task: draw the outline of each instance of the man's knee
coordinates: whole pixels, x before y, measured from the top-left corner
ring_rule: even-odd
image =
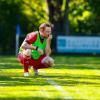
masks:
[[[53,60],[50,56],[49,62],[50,60],[50,66],[53,66],[54,64],[54,58]]]
[[[54,61],[51,57],[47,56],[44,58],[43,57],[42,63],[44,63],[48,65],[49,66],[53,66],[54,65]]]

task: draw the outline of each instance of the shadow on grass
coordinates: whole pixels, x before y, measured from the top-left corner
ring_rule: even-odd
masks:
[[[0,69],[22,69],[23,67],[23,65],[21,65],[17,58],[18,57],[6,56],[0,56]]]
[[[0,86],[17,86],[30,85],[35,85],[39,86],[38,85],[40,86],[43,85],[41,86],[45,85],[49,85],[47,82],[39,77],[38,78],[32,77],[14,77],[4,76],[0,76]]]
[[[86,81],[73,80],[53,80],[55,81],[59,84],[63,86],[72,86],[81,85],[94,86],[100,86],[100,83],[93,82],[89,82],[85,80]]]
[[[92,70],[90,69],[95,70],[97,69],[98,71],[100,68],[100,66],[98,65],[93,66],[87,65],[71,65],[73,64],[68,65],[64,64],[66,65],[63,64],[59,64],[61,65],[56,65],[51,68],[54,69],[73,69],[71,70],[81,69],[86,70],[84,69]],[[15,64],[11,63],[13,64],[6,64],[0,65],[0,69],[23,69],[23,65],[19,64]],[[30,69],[30,66],[29,67]]]
[[[8,62],[12,63],[10,62],[17,63],[19,62],[17,57],[12,56],[14,57],[11,56],[0,56],[0,63],[10,63]]]
[[[89,70],[94,69],[92,70],[96,69],[99,70],[100,68],[100,66],[98,65],[93,65],[95,66],[91,65],[92,66],[88,65],[81,65],[75,64],[77,65],[73,64],[68,64],[70,65],[66,64],[68,65],[64,64],[66,65],[62,64],[58,64],[60,65],[56,65],[52,68],[57,69],[73,69],[71,70],[77,69],[81,69],[85,70],[86,69],[91,69]]]
[[[56,75],[52,75],[50,76],[45,76],[45,78],[49,78],[49,79],[53,80],[63,86],[69,86],[82,85],[89,85],[100,86],[100,81],[99,82],[95,82],[95,80],[100,80],[100,77],[100,76],[95,76],[91,75],[93,76],[89,75],[83,75],[77,76],[71,75],[73,76],[67,75],[63,76],[59,75],[58,76]],[[88,80],[89,80],[89,81],[88,82]]]
[[[62,74],[58,75],[56,75],[60,73],[58,73],[56,74],[55,72],[55,76],[53,72],[53,75],[51,72],[51,75],[48,75],[44,77],[51,78],[64,79],[77,79],[75,80],[80,79],[91,79],[96,80],[94,79],[100,80],[100,76],[98,75],[68,75],[67,73],[64,75],[60,75]]]
[[[77,57],[73,56],[69,57],[63,56],[56,56],[58,57],[54,57],[56,64],[53,68],[56,69],[100,69],[99,64],[100,66],[100,62],[99,59],[100,57],[84,57],[82,56],[83,57],[75,56]],[[9,56],[5,57],[7,56],[4,57],[0,56],[0,69],[23,69],[23,65],[19,64],[21,63],[19,62],[17,57],[10,57],[12,56],[8,57]],[[60,64],[57,64],[58,63]]]
[[[5,76],[1,75],[0,78],[0,86],[14,86],[19,85],[17,86],[30,85],[38,85],[36,86],[51,85],[49,84],[43,79],[45,76],[32,77],[24,78],[26,77],[17,76],[13,75],[15,76],[10,76],[8,73],[8,76],[4,75]],[[47,77],[48,78],[52,79],[59,83],[61,84],[59,85],[70,85],[68,86],[75,85],[80,85],[78,84],[87,85],[100,85],[100,83],[92,82],[86,82],[86,80],[84,81],[78,81],[81,79],[91,79],[95,80],[96,79],[100,80],[100,76],[89,75],[85,76],[84,74],[84,76],[80,75],[81,76],[77,75],[79,76],[75,75],[77,76],[72,75],[72,76],[67,74],[66,72],[66,75],[61,75],[60,73],[60,76],[58,72],[57,74],[55,73],[49,73],[52,75],[49,76],[48,74]],[[93,69],[93,70],[97,68],[98,69],[100,69],[99,66],[92,67],[87,65],[81,65],[79,66],[76,62],[82,62],[82,63],[84,62],[79,60],[81,59],[75,59],[75,62],[74,64],[60,65],[59,66],[57,65],[52,68],[55,69],[60,69],[58,70],[65,69],[83,69],[81,70],[86,69]],[[14,59],[12,58],[9,59],[8,58],[6,59],[6,58],[4,59],[3,58],[3,62],[5,60],[6,61],[8,59],[9,62],[14,61],[16,62],[16,64],[12,64],[14,63],[0,65],[0,69],[23,69],[23,67],[19,65],[18,64],[20,64],[16,61],[15,57]],[[71,57],[69,61],[73,63],[72,59]],[[84,60],[88,62],[84,57],[83,61]],[[90,57],[89,59],[91,60]],[[58,61],[60,61],[59,59]],[[10,74],[10,71],[9,72]],[[15,72],[16,74],[16,71]]]
[[[89,75],[87,76],[81,76],[83,75],[79,76],[75,76],[63,75],[65,76],[57,75],[59,76],[55,75],[52,75],[48,76],[50,75],[44,76],[45,75],[41,75],[36,77],[30,77],[32,76],[28,77],[24,77],[16,76],[11,77],[7,76],[0,76],[0,86],[19,86],[28,85],[29,87],[29,85],[33,86],[31,85],[36,86],[40,86],[51,85],[44,79],[47,78],[51,80],[53,80],[63,86],[68,86],[83,85],[89,85],[100,86],[100,82],[95,82],[94,80],[96,79],[100,80],[100,76],[92,76],[94,75],[90,76]],[[92,79],[94,81],[90,82],[92,81],[87,81],[88,79]]]
[[[0,65],[0,69],[23,69],[23,66],[17,65],[18,64],[14,65],[10,64],[6,64],[1,66]]]
[[[72,63],[72,64],[76,63],[81,64],[85,63],[90,64],[95,63],[96,64],[100,64],[100,60],[99,62],[100,56],[96,57],[98,56],[93,57],[95,56],[84,56],[78,55],[80,56],[75,56],[71,55],[73,56],[61,55],[60,56],[56,55],[58,56],[54,56],[52,57],[56,60],[54,61],[58,63],[58,61],[61,61],[59,63],[68,63],[68,64]]]
[[[2,98],[4,97],[1,98],[0,96],[0,100],[64,100],[64,99],[58,98],[50,98],[52,99],[44,97],[40,97],[36,96],[38,97],[20,97],[16,98],[18,97],[13,98],[15,97],[9,98],[11,97],[7,98],[9,97],[5,98],[6,97]],[[85,99],[66,99],[67,100],[87,100]]]

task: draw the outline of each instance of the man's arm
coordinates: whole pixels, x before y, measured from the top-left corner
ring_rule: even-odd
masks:
[[[37,48],[31,45],[31,44],[35,42],[37,37],[36,33],[35,32],[31,32],[33,33],[28,34],[23,42],[21,46],[21,48],[25,49],[29,49],[33,50]]]
[[[28,44],[25,40],[21,46],[21,48],[25,49],[29,49],[34,50],[36,49],[36,47],[29,44]]]
[[[50,44],[51,46],[52,35],[50,35],[47,40],[47,44],[45,49],[45,53],[48,57],[51,53],[51,49]]]
[[[34,33],[29,33],[31,34],[28,34],[26,38],[23,43],[22,42],[21,48],[25,49],[38,50],[36,51],[40,52],[41,56],[43,53],[43,51],[37,47],[35,46],[30,45],[35,42],[37,37],[38,36]]]

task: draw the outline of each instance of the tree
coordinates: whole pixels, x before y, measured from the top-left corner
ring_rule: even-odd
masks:
[[[0,0],[0,41],[1,39],[0,46],[0,54],[14,54],[15,50],[15,42],[16,26],[18,24],[20,24],[21,28],[21,30],[22,34],[26,34],[34,30],[38,30],[38,28],[39,24],[45,21],[47,21],[47,17],[48,19],[45,9],[45,4],[47,4],[43,2],[43,0],[42,1],[40,0],[35,1],[37,0]]]
[[[93,12],[94,20],[93,21],[91,31],[95,34],[93,35],[99,35],[100,37],[100,27],[99,29],[100,25],[100,5],[99,7],[100,3],[100,0],[87,0],[88,3],[91,8],[92,14]],[[98,34],[96,34],[96,33],[97,33]]]
[[[53,35],[56,35],[56,33],[63,35],[69,34],[69,27],[68,12],[68,8],[69,0],[64,1],[66,0],[47,0],[48,7],[49,11],[49,20],[52,25],[53,23],[54,29],[53,27],[53,31],[55,34]]]
[[[100,35],[100,27],[99,29],[100,23],[100,15],[99,11],[100,13],[100,8],[99,3],[100,5],[100,0],[69,0],[71,1],[67,0],[47,0],[48,7],[49,13],[49,20],[54,26],[53,32],[55,33],[54,35],[58,34],[59,35],[66,35],[64,34],[71,35]],[[69,29],[69,25],[70,27],[70,32]]]
[[[95,14],[94,14],[92,9],[91,6],[90,6],[88,1],[84,0],[70,0],[69,18],[70,22],[71,32],[72,35],[91,35],[92,33],[92,29],[95,17]]]

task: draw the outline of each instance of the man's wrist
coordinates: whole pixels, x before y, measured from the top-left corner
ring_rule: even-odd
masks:
[[[35,50],[38,50],[38,46],[36,46]]]
[[[30,48],[32,50],[36,50],[36,47],[31,45]]]
[[[31,46],[29,47],[33,50],[38,50],[38,46]]]

